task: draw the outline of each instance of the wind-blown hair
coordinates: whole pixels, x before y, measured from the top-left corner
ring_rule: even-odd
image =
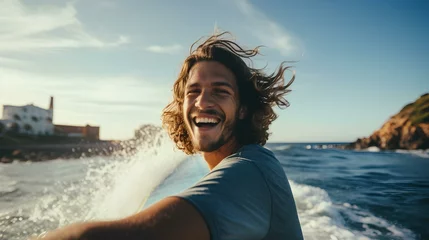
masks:
[[[192,45],[190,49],[190,55],[186,59],[177,80],[175,81],[173,89],[173,101],[166,106],[163,111],[162,116],[163,127],[167,130],[169,135],[176,144],[176,146],[187,154],[194,154],[196,151],[193,146],[192,140],[184,121],[183,107],[185,87],[188,79],[190,71],[195,64],[202,61],[216,61],[224,65],[234,73],[237,81],[239,100],[240,106],[244,106],[246,110],[246,115],[244,119],[237,121],[235,132],[237,140],[240,144],[256,144],[265,145],[269,135],[269,125],[278,117],[272,108],[276,105],[281,108],[285,108],[289,106],[289,102],[283,97],[286,93],[290,92],[289,87],[295,79],[295,73],[286,85],[284,77],[284,72],[291,68],[283,62],[275,72],[269,75],[265,74],[262,69],[257,69],[247,65],[244,60],[250,61],[251,66],[251,58],[255,56],[259,53],[259,47],[246,50],[233,41],[225,38],[224,36],[228,32],[224,32],[210,37],[195,49],[194,46],[199,40]]]

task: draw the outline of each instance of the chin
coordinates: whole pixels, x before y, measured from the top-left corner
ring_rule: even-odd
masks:
[[[223,140],[222,142],[222,139],[217,140],[219,141],[213,141],[209,142],[205,141],[200,141],[195,144],[194,145],[196,150],[200,152],[212,152],[217,150],[225,144]]]

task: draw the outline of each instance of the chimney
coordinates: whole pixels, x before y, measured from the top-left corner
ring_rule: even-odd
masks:
[[[50,101],[49,110],[52,110],[53,112],[54,104],[54,99],[52,95],[50,98]]]

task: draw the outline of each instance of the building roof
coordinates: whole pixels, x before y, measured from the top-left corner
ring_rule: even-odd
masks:
[[[55,130],[60,132],[69,133],[82,133],[84,127],[80,126],[76,126],[62,125],[54,125]]]
[[[83,131],[83,129],[88,128],[86,127],[93,129],[99,129],[99,126],[92,126],[88,125],[84,126],[80,126],[62,125],[54,125],[55,130],[60,132],[67,133],[82,133]]]
[[[21,108],[28,107],[32,107],[40,109],[45,111],[49,111],[49,109],[46,109],[36,106],[32,104],[26,104],[28,105],[21,106],[5,105],[3,105],[3,109],[7,108],[8,107]]]

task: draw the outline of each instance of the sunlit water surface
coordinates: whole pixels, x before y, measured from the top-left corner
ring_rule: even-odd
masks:
[[[302,228],[306,239],[429,239],[429,233],[426,227],[429,219],[429,153],[424,151],[378,152],[376,148],[368,151],[350,151],[326,148],[315,148],[316,144],[284,144],[267,144],[277,156],[289,178],[297,206]],[[77,160],[56,160],[47,162],[29,163],[18,162],[0,165],[0,239],[15,240],[25,239],[29,236],[74,222],[98,219],[114,219],[124,217],[137,212],[164,197],[178,192],[190,186],[209,171],[200,156],[189,157],[178,151],[174,151],[171,142],[166,138],[161,136],[152,144],[142,146],[140,151],[135,156],[129,157],[118,156],[85,158]]]

